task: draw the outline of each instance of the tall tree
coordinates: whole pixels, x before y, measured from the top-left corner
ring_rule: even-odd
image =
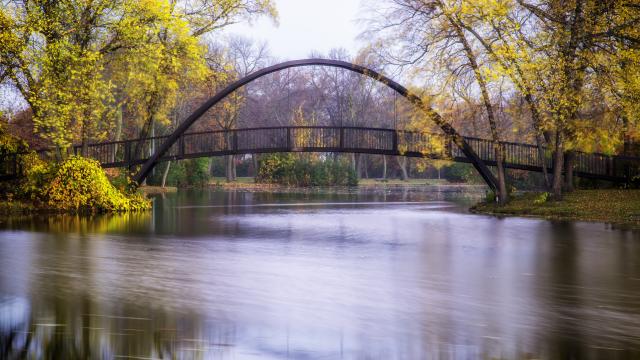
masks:
[[[481,57],[482,53],[477,51],[465,30],[465,22],[463,2],[455,1],[393,0],[390,8],[378,26],[387,30],[381,34],[385,41],[399,42],[401,48],[398,54],[387,54],[390,61],[399,60],[404,64],[420,63],[423,67],[439,63],[448,74],[444,84],[446,86],[471,76],[474,80],[482,101],[493,144],[498,176],[497,198],[504,204],[508,199],[504,162],[505,156],[495,112],[489,89],[489,81],[484,70],[486,66]],[[430,52],[439,58],[436,62],[424,61]]]
[[[70,0],[51,1],[41,0],[1,1],[0,15],[0,81],[17,89],[30,106],[34,117],[35,129],[62,150],[75,141],[87,142],[104,138],[113,124],[113,109],[118,113],[125,109],[140,135],[148,135],[154,128],[154,123],[165,121],[174,103],[182,83],[203,78],[207,70],[204,65],[203,52],[198,37],[225,26],[260,14],[277,15],[271,0],[149,0],[137,1],[103,0],[88,1]]]

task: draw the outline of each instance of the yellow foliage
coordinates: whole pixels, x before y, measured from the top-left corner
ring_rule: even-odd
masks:
[[[96,160],[73,156],[59,164],[48,164],[32,156],[28,165],[25,169],[25,180],[21,186],[22,192],[33,200],[41,202],[44,207],[53,209],[71,211],[108,212],[115,212],[144,210],[150,208],[150,201],[138,194],[126,194],[115,188],[109,181],[104,171]]]

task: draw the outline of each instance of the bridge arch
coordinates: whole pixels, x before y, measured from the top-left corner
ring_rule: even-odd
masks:
[[[389,78],[373,70],[360,65],[337,60],[321,59],[305,59],[285,62],[268,67],[250,74],[229,85],[205,102],[180,124],[143,165],[133,179],[139,184],[143,182],[157,164],[159,159],[166,153],[191,126],[195,122],[211,108],[241,87],[257,79],[272,73],[290,68],[309,66],[320,66],[340,68],[355,72],[369,77],[389,87],[404,97],[427,114],[430,119],[441,128],[445,135],[449,137],[469,160],[490,188],[495,191],[497,187],[497,180],[491,171],[459,133],[449,124],[432,108],[423,102],[421,98],[412,93],[408,89]]]

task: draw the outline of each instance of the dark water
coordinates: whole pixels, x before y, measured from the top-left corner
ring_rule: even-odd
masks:
[[[346,359],[600,358],[611,359],[640,358],[640,234],[600,224],[560,222],[513,218],[502,219],[465,213],[467,200],[443,193],[407,192],[344,194],[286,194],[192,191],[157,199],[153,213],[87,218],[64,216],[2,221],[0,235],[0,358],[193,359]]]

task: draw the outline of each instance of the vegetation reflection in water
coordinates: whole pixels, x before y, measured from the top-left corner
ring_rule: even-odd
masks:
[[[323,356],[327,358],[568,358],[601,357],[632,358],[640,355],[637,294],[640,284],[638,233],[610,229],[603,225],[485,217],[466,214],[447,193],[426,194],[415,190],[354,193],[345,190],[340,193],[306,193],[294,194],[194,191],[157,197],[153,213],[85,217],[65,216],[11,220],[0,234],[0,358],[306,358]]]

